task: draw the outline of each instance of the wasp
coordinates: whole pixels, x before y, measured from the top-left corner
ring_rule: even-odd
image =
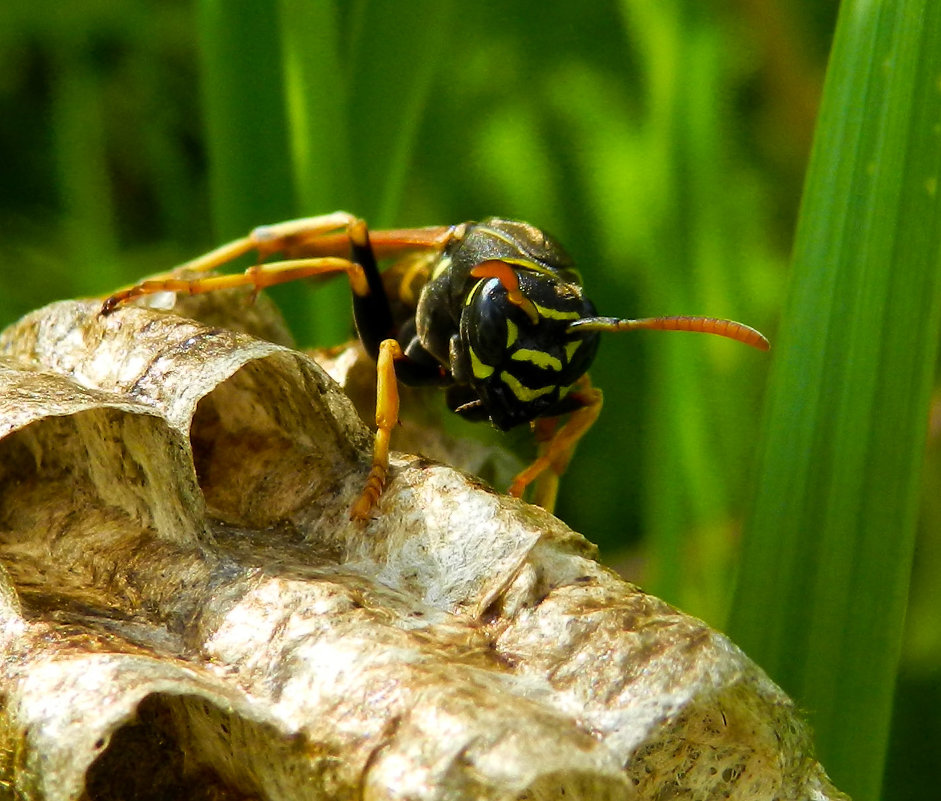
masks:
[[[236,287],[250,286],[255,291],[294,280],[345,274],[351,287],[354,323],[363,346],[377,364],[376,432],[370,471],[362,491],[351,510],[353,520],[370,519],[387,480],[391,433],[399,418],[398,384],[442,386],[450,409],[467,420],[488,421],[502,431],[529,423],[540,445],[535,460],[515,477],[508,493],[519,498],[537,478],[535,502],[552,510],[558,483],[580,440],[596,420],[602,407],[602,391],[592,386],[587,374],[603,333],[647,329],[692,331],[720,335],[766,351],[770,345],[761,333],[741,323],[709,317],[687,316],[628,319],[598,316],[571,257],[553,237],[531,224],[496,217],[450,226],[370,231],[364,221],[343,211],[255,228],[247,235],[183,264],[164,276],[140,282],[105,299],[101,314],[109,314],[130,299],[159,292],[198,294]],[[243,273],[202,275],[253,251],[258,261]],[[378,263],[398,258],[399,268],[380,273]]]

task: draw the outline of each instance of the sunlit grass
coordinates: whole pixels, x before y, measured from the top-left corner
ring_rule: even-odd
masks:
[[[801,211],[790,296],[781,326],[760,466],[758,495],[746,538],[730,633],[810,712],[822,759],[839,785],[859,799],[878,799],[911,569],[922,462],[941,313],[941,210],[936,183],[941,170],[941,91],[941,7],[926,0],[896,2],[847,2],[842,9]]]

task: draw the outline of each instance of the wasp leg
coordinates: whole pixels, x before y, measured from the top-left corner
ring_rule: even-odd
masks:
[[[532,485],[531,502],[553,513],[556,503],[560,480],[560,474],[552,469],[543,471],[535,480]],[[533,429],[537,446],[537,458],[546,455],[549,444],[556,435],[560,418],[555,417],[551,418],[540,418],[534,421]]]
[[[389,338],[380,343],[377,370],[376,434],[374,444],[372,466],[363,491],[353,506],[350,515],[352,519],[362,521],[368,519],[384,488],[388,471],[389,447],[392,429],[398,423],[399,397],[395,369],[395,361],[406,358],[397,340]]]
[[[194,259],[179,265],[160,277],[121,290],[107,298],[102,311],[106,314],[122,303],[133,298],[162,291],[190,291],[188,286],[175,290],[168,284],[186,274],[210,271],[221,267],[248,253],[257,252],[259,262],[274,253],[281,252],[308,258],[345,256],[349,251],[349,240],[345,233],[335,242],[324,235],[337,231],[347,231],[359,221],[347,212],[335,212],[327,215],[298,219],[256,228],[246,236],[232,241]],[[232,284],[221,281],[215,284],[209,283],[203,291],[209,291],[252,283],[247,281]],[[317,240],[324,242],[324,246],[314,247]],[[269,285],[263,283],[256,288]]]
[[[232,241],[175,268],[172,272],[209,271],[220,267],[247,253],[256,252],[261,260],[275,253],[285,252],[291,255],[310,257],[334,255],[343,255],[347,250],[341,249],[334,253],[329,249],[319,250],[314,247],[314,243],[326,234],[347,229],[356,222],[357,218],[347,212],[340,211],[329,214],[291,220],[255,228],[246,236]]]
[[[540,445],[540,452],[536,459],[515,477],[508,491],[513,497],[521,497],[526,488],[547,471],[552,471],[545,484],[537,485],[537,502],[551,512],[554,505],[558,478],[565,471],[579,441],[599,417],[603,401],[602,392],[591,385],[587,375],[582,377],[577,388],[570,393],[569,398],[581,405],[570,414],[565,424],[557,430],[548,429],[548,439]]]
[[[381,276],[366,224],[361,221],[354,221],[348,228],[349,245],[352,260],[361,266],[369,290],[363,294],[354,292],[353,303],[353,313],[357,332],[365,350],[372,358],[378,360],[380,356],[380,349],[386,340],[395,338],[397,334],[390,304]]]
[[[161,292],[174,292],[194,295],[243,286],[252,286],[256,292],[270,286],[320,275],[345,272],[348,276],[353,293],[357,296],[369,294],[369,286],[361,266],[349,260],[335,257],[291,260],[255,266],[240,274],[210,276],[201,278],[187,279],[173,277],[148,280],[113,294],[104,301],[101,312],[105,315],[110,314],[121,304],[139,296]]]

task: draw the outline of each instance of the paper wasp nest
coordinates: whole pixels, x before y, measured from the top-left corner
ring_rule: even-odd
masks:
[[[99,801],[103,799],[822,799],[839,797],[812,756],[810,740],[789,699],[725,637],[620,579],[595,561],[593,546],[550,515],[491,491],[452,469],[412,457],[398,458],[377,519],[365,529],[347,517],[368,468],[371,437],[344,394],[308,356],[224,326],[235,319],[277,339],[277,325],[262,310],[232,298],[205,300],[185,313],[215,316],[216,325],[137,307],[100,319],[97,302],[63,302],[39,310],[4,332],[0,348],[0,798]]]

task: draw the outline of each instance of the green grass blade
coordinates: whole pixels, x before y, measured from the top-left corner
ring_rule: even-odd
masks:
[[[449,38],[453,36],[454,0],[414,0],[406,6],[372,0],[362,0],[357,5],[350,45],[350,133],[356,183],[357,213],[365,217],[375,226],[395,226],[404,223],[398,216],[420,123],[427,104],[435,75]]]
[[[841,11],[799,223],[791,291],[776,350],[755,505],[746,538],[729,633],[809,711],[821,757],[837,784],[861,800],[878,798],[912,557],[919,484],[939,326],[939,270],[941,266],[941,212],[938,193],[941,152],[941,5],[930,0],[846,0]]]
[[[298,203],[292,215],[310,216],[342,209],[356,213],[356,187],[351,156],[349,108],[349,72],[344,44],[347,36],[335,2],[306,2],[302,0],[278,0],[283,97],[287,118],[291,173]],[[300,293],[291,290],[274,293],[278,302],[285,306],[286,314],[299,341],[305,344],[325,345],[345,341],[350,335],[349,289],[341,280]]]
[[[201,0],[199,20],[208,149],[210,158],[210,190],[217,240],[241,235],[257,225],[295,217],[325,213],[351,204],[353,183],[347,146],[345,79],[340,66],[341,35],[334,3],[302,3],[291,0],[221,3],[216,0]],[[300,343],[328,344],[349,337],[349,290],[337,283],[300,292],[293,288],[271,289]]]
[[[279,0],[285,99],[288,117],[292,170],[302,215],[311,215],[342,209],[355,211],[354,185],[350,153],[348,107],[349,77],[341,65],[345,54],[341,52],[342,34],[336,6],[333,2],[310,3],[305,0]]]
[[[289,217],[294,211],[290,161],[287,157],[287,128],[280,62],[280,35],[277,0],[199,0],[198,21],[207,146],[209,157],[210,192],[215,238],[220,241],[242,235],[255,226]]]
[[[106,137],[104,123],[105,98],[97,81],[89,58],[80,48],[64,48],[64,52],[56,53],[59,64],[53,98],[55,156],[60,180],[60,192],[65,210],[69,246],[76,264],[96,264],[99,272],[91,282],[84,276],[75,283],[80,291],[100,291],[101,287],[114,286],[120,281],[116,255],[118,249],[115,210],[107,169]]]

